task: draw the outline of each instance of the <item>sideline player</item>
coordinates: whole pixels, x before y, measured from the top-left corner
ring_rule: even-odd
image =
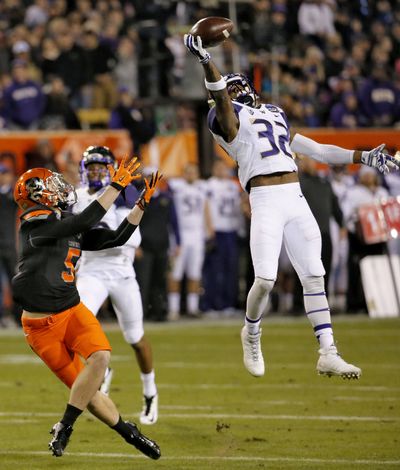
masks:
[[[143,323],[143,310],[140,292],[133,266],[135,250],[140,244],[140,232],[138,227],[124,245],[95,252],[91,251],[83,251],[78,265],[76,285],[82,301],[95,316],[104,302],[109,296],[126,342],[134,349],[141,374],[143,389],[144,403],[140,418],[141,424],[154,424],[158,417],[158,399],[154,373],[151,346],[144,334]],[[106,165],[115,166],[115,156],[109,148],[102,146],[90,146],[84,151],[80,165],[81,181],[84,186],[77,190],[77,203],[73,207],[73,213],[80,213],[94,200],[102,193],[110,182],[110,175]],[[115,230],[133,207],[138,196],[137,191],[131,184],[125,188],[124,197],[120,194],[96,227]],[[108,394],[113,371],[109,368],[100,390],[104,393]]]
[[[170,276],[168,301],[169,307],[168,320],[173,321],[179,319],[180,305],[180,297],[181,283],[185,273],[187,277],[187,315],[196,316],[199,312],[199,293],[206,240],[212,240],[214,235],[204,182],[199,180],[198,166],[190,163],[185,166],[182,178],[170,178],[168,184],[172,191],[177,216],[181,242],[179,251],[174,260]]]
[[[251,83],[245,75],[232,74],[222,77],[207,51],[202,47],[201,37],[188,34],[184,38],[185,47],[195,55],[203,66],[205,77],[205,85],[215,103],[208,116],[208,125],[215,139],[238,164],[240,185],[249,192],[252,215],[250,245],[256,280],[248,293],[245,322],[241,335],[245,367],[254,376],[264,376],[265,369],[260,342],[261,332],[260,323],[267,306],[268,297],[275,283],[282,240],[303,287],[305,309],[319,343],[319,358],[316,370],[321,374],[341,376],[345,378],[360,378],[362,369],[345,362],[337,352],[334,340],[329,307],[324,288],[324,270],[321,260],[321,235],[317,224],[301,191],[292,152],[305,154],[321,162],[338,164],[361,163],[378,168],[382,172],[389,172],[388,165],[395,166],[394,158],[383,153],[384,145],[365,152],[346,150],[336,146],[320,144],[299,134],[295,135],[291,147],[289,125],[284,111],[277,106],[261,104]]]
[[[103,217],[122,191],[131,181],[141,176],[135,173],[139,165],[134,158],[128,162],[125,158],[117,170],[109,167],[112,177],[110,186],[78,216],[65,211],[68,206],[76,202],[76,194],[73,186],[66,182],[62,175],[43,168],[37,168],[27,171],[17,180],[14,191],[14,198],[23,212],[21,216],[20,239],[21,252],[17,273],[12,282],[15,300],[23,307],[22,324],[27,342],[33,350],[63,383],[71,389],[64,416],[52,428],[53,437],[48,446],[55,456],[62,456],[73,430],[73,425],[85,408],[117,432],[129,443],[151,458],[156,459],[160,458],[160,449],[156,443],[142,435],[135,424],[123,421],[115,405],[109,397],[99,391],[110,357],[111,347],[98,321],[86,306],[81,302],[75,283],[75,266],[82,250],[97,250],[122,245],[129,239],[142,218],[143,212],[156,188],[160,177],[158,173],[152,175],[151,182],[145,181],[146,185],[135,206],[115,231],[107,229],[92,229]]]

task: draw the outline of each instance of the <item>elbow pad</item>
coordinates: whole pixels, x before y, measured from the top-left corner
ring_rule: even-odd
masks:
[[[304,154],[313,159],[322,163],[341,165],[342,164],[349,164],[353,163],[353,157],[354,151],[341,148],[333,145],[321,144],[300,134],[296,134],[293,139],[291,145],[291,150],[296,153]]]

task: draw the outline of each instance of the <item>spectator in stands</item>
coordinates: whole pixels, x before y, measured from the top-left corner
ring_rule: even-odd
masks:
[[[134,153],[140,155],[141,146],[149,141],[155,135],[155,123],[151,108],[141,108],[130,93],[128,89],[122,86],[119,90],[119,101],[117,106],[112,111],[109,124],[109,129],[127,129],[130,135],[133,145]]]
[[[135,43],[129,37],[122,37],[117,49],[117,63],[114,70],[114,75],[118,87],[127,89],[131,96],[135,98],[138,96],[138,62]],[[179,42],[182,43],[181,37]]]
[[[335,33],[333,9],[335,2],[328,0],[303,0],[298,11],[298,25],[301,34],[311,39],[316,44],[321,47],[323,47],[327,37]]]
[[[141,246],[136,250],[135,259],[135,269],[142,296],[144,318],[164,322],[167,318],[167,277],[170,243],[170,236],[172,232],[175,245],[179,250],[180,242],[179,231],[176,212],[172,197],[166,190],[157,189],[154,194],[143,218],[140,226],[142,238]],[[152,173],[152,168],[143,168],[143,175],[147,176]]]
[[[47,97],[46,104],[40,124],[40,129],[52,130],[73,129],[80,129],[81,127],[79,120],[74,110],[71,106],[68,99],[66,90],[63,81],[60,77],[53,76],[45,87],[46,95]]]
[[[79,45],[75,44],[74,38],[71,33],[62,26],[60,30],[55,37],[56,44],[60,51],[60,53],[56,61],[55,73],[62,78],[69,91],[69,97],[71,104],[74,108],[85,107],[89,107],[83,91],[83,86],[88,83],[88,66],[84,51]]]
[[[11,84],[4,90],[3,101],[4,116],[7,122],[8,129],[37,129],[41,117],[45,106],[45,97],[39,84],[30,79],[26,61],[19,59],[15,59],[12,64],[12,75],[13,79]]]
[[[366,305],[361,281],[360,262],[366,256],[383,254],[385,250],[385,243],[366,244],[360,232],[358,210],[360,206],[376,202],[383,198],[388,197],[388,193],[386,189],[381,186],[379,176],[375,170],[367,167],[362,167],[358,173],[359,178],[358,183],[349,188],[344,198],[342,206],[349,239],[348,272],[347,309],[348,313],[366,312]]]
[[[100,44],[98,33],[89,24],[84,30],[82,42],[85,53],[85,58],[89,72],[89,82],[92,86],[92,99],[91,108],[111,108],[116,105],[118,99],[117,94],[117,88],[113,79],[112,73],[116,65],[117,61],[115,56],[110,48],[105,44]]]
[[[342,99],[337,103],[333,107],[330,114],[330,122],[333,127],[354,129],[362,126],[362,117],[359,111],[359,107],[356,95],[352,92],[348,92],[343,94]]]
[[[8,282],[11,287],[11,280],[15,273],[16,263],[16,226],[17,206],[14,200],[13,193],[15,177],[10,167],[0,163],[0,256],[0,327],[7,326],[7,320],[4,314],[4,301],[2,280],[3,274]],[[11,309],[12,315],[15,321],[18,319],[18,307],[14,304]]]
[[[45,37],[42,42],[41,46],[40,55],[40,65],[43,76],[45,83],[49,77],[58,73],[61,73],[61,69],[60,62],[58,61],[60,54],[60,50],[55,40],[50,37]]]
[[[29,77],[36,82],[42,82],[42,73],[40,69],[32,62],[31,57],[31,53],[30,55],[31,48],[28,42],[24,41],[16,41],[12,47],[12,53],[15,59],[20,59],[26,62],[27,66],[28,72]]]
[[[383,63],[379,62],[374,64],[371,69],[371,78],[366,79],[364,83],[358,90],[358,96],[361,109],[367,119],[367,125],[372,126],[385,127],[394,125],[400,118],[400,92],[388,78],[387,66]]]

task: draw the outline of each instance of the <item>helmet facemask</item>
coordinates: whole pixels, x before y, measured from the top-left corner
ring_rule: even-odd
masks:
[[[53,206],[65,210],[70,206],[77,202],[77,197],[75,189],[73,185],[67,182],[64,178],[62,174],[53,172],[53,174],[46,179],[44,183],[45,183],[46,190],[50,193],[49,200],[54,201]]]
[[[259,97],[254,88],[251,82],[245,75],[241,74],[228,74],[224,76],[227,86],[227,91],[229,95],[232,100],[254,108],[259,107]]]
[[[111,150],[106,147],[90,147],[83,153],[83,157],[80,163],[80,176],[82,185],[86,186],[96,191],[110,184],[111,182],[111,177],[107,168],[108,165],[115,167],[115,158]],[[105,171],[101,172],[90,172],[90,166],[96,163],[104,166]]]

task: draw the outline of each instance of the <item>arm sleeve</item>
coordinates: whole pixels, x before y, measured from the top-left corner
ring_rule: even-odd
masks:
[[[45,240],[51,238],[63,238],[80,233],[85,232],[100,221],[106,212],[106,210],[97,201],[93,201],[86,209],[79,214],[70,216],[60,220],[54,220],[50,223],[43,223],[33,229],[31,233],[31,241],[36,245],[40,244],[40,240]]]
[[[296,153],[304,154],[317,161],[324,163],[341,165],[342,164],[349,164],[353,163],[353,157],[354,151],[341,148],[333,145],[321,144],[300,134],[296,134],[293,139],[291,145],[291,150]]]
[[[137,227],[138,226],[132,224],[125,218],[115,231],[101,228],[95,228],[84,233],[81,246],[82,250],[95,251],[111,248],[124,245],[129,239]]]

